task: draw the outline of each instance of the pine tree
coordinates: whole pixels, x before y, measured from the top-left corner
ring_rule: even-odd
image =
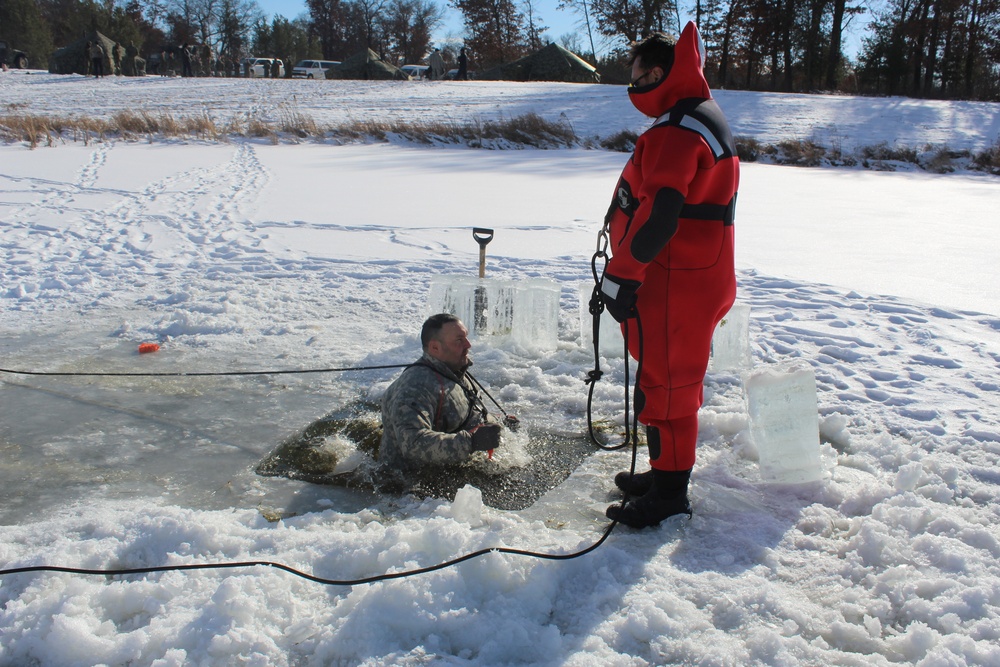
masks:
[[[1,0],[0,5],[0,38],[6,41],[9,48],[24,51],[28,56],[28,67],[47,68],[48,57],[53,51],[52,36],[35,0]]]
[[[469,34],[466,46],[480,69],[487,69],[497,65],[511,62],[525,55],[528,51],[524,16],[511,0],[454,0],[454,6],[462,12],[466,28]]]

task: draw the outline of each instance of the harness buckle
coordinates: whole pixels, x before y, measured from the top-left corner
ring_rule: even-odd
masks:
[[[608,248],[610,242],[606,226],[599,231],[595,255],[598,257],[606,257]]]

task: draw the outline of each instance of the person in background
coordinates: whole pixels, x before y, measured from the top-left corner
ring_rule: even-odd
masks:
[[[468,60],[465,47],[461,47],[459,56],[458,57],[458,71],[456,75],[456,80],[468,80]]]
[[[105,52],[103,47],[98,40],[93,42],[88,42],[87,47],[92,66],[92,71],[96,79],[104,76],[104,64]]]
[[[125,58],[123,62],[123,74],[127,76],[139,76],[139,70],[137,61],[138,55],[138,48],[135,46],[134,41],[131,41],[125,50]]]
[[[439,80],[443,78],[445,73],[445,63],[439,48],[435,48],[434,50],[428,58],[430,73],[429,79],[433,80]]]
[[[123,75],[122,63],[123,63],[125,51],[123,46],[116,42],[112,48],[113,69],[113,73],[115,76],[119,76]]]
[[[617,474],[615,484],[632,498],[625,504],[608,507],[607,516],[633,528],[653,527],[669,516],[692,513],[687,494],[698,436],[698,418],[713,331],[735,301],[734,219],[740,167],[729,125],[711,94],[703,73],[704,49],[695,24],[689,22],[678,39],[659,32],[632,46],[630,100],[639,111],[657,120],[639,138],[619,181],[606,220],[613,254],[602,277],[601,291],[607,310],[623,327],[632,357],[644,356],[633,403],[640,422],[645,425],[651,469],[631,477],[627,472]]]
[[[182,70],[182,76],[187,77],[193,76],[191,53],[187,43],[184,43],[181,48]]]
[[[464,463],[477,452],[490,452],[501,445],[501,424],[489,415],[467,371],[473,363],[468,354],[471,347],[466,326],[454,315],[442,313],[432,316],[425,321],[421,330],[422,356],[396,379],[385,392],[381,406],[383,433],[378,456],[380,469],[388,475],[404,481],[409,471],[422,466]]]

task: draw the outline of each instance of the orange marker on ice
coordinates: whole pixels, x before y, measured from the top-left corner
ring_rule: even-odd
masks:
[[[141,354],[150,353],[158,351],[161,347],[156,343],[141,343],[138,347],[138,352]]]

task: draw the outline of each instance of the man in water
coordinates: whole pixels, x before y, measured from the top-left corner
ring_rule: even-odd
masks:
[[[466,372],[472,363],[468,353],[471,347],[466,326],[454,315],[442,313],[430,317],[423,324],[421,334],[423,353],[420,359],[408,368],[389,386],[382,399],[383,433],[378,457],[382,468],[405,478],[406,472],[426,465],[461,464],[478,452],[490,452],[501,445],[501,425],[488,414],[474,384]]]

